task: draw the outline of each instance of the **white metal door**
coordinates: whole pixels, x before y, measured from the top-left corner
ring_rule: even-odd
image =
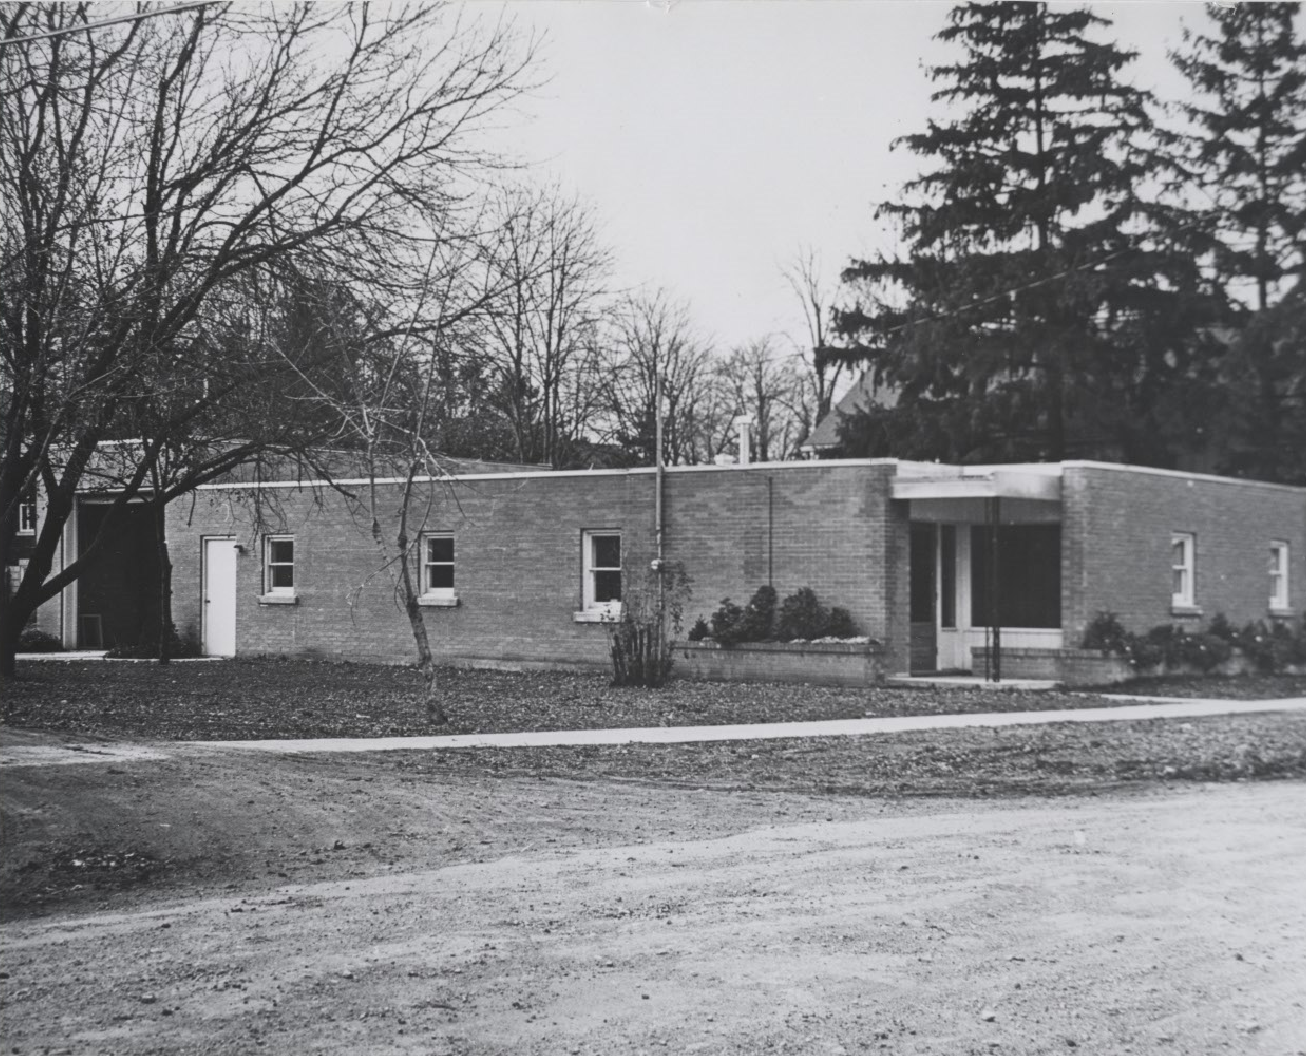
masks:
[[[235,656],[236,648],[235,628],[236,600],[237,543],[231,539],[205,539],[204,544],[203,577],[203,628],[204,654],[211,656]]]

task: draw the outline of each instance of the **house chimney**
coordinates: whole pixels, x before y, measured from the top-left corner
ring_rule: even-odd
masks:
[[[739,431],[739,465],[749,465],[751,458],[750,427],[754,420],[753,415],[742,415],[734,418],[732,423]]]

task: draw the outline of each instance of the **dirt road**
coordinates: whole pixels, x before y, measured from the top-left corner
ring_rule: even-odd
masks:
[[[951,1053],[1306,1053],[1306,791],[1300,783],[1233,784],[1060,800],[922,801],[703,791],[505,777],[400,785],[385,767],[357,759],[239,761],[259,768],[211,838],[226,873],[183,875],[153,893],[104,894],[108,911],[62,910],[3,926],[3,1045],[15,1053]],[[171,770],[171,796],[149,782],[172,763],[131,763],[142,824],[201,830],[208,773]],[[355,841],[370,831],[387,851],[361,853]],[[307,847],[339,831],[343,850]],[[99,767],[52,768],[64,782]]]

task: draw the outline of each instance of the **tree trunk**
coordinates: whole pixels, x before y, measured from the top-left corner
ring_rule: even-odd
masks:
[[[166,537],[165,514],[165,505],[157,501],[151,503],[154,522],[155,542],[159,566],[158,605],[158,662],[163,665],[169,664],[171,660],[172,618],[171,599],[172,564],[169,556]]]
[[[439,695],[438,675],[429,644],[429,639],[417,597],[413,592],[410,578],[407,569],[402,573],[405,607],[418,653],[418,667],[423,679],[424,693],[423,700],[429,723],[436,726],[446,725],[449,720]]]
[[[7,598],[0,601],[0,682],[12,682],[16,674],[16,656],[18,635],[12,628],[12,615],[13,609]],[[5,584],[6,592],[9,585]]]

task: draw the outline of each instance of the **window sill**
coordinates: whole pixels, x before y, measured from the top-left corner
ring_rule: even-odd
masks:
[[[456,607],[460,605],[460,601],[457,595],[452,593],[447,595],[423,595],[418,597],[418,605],[422,607]]]
[[[1294,619],[1297,613],[1291,608],[1270,607],[1268,610],[1268,616],[1273,619]]]
[[[578,611],[573,613],[573,623],[605,623],[610,624],[619,622],[625,617],[624,607],[616,609],[595,609]]]
[[[1201,617],[1203,614],[1203,608],[1190,605],[1178,605],[1172,604],[1170,611],[1172,616],[1183,617]]]
[[[297,605],[298,601],[297,595],[293,593],[270,593],[258,596],[258,604],[263,605]]]

